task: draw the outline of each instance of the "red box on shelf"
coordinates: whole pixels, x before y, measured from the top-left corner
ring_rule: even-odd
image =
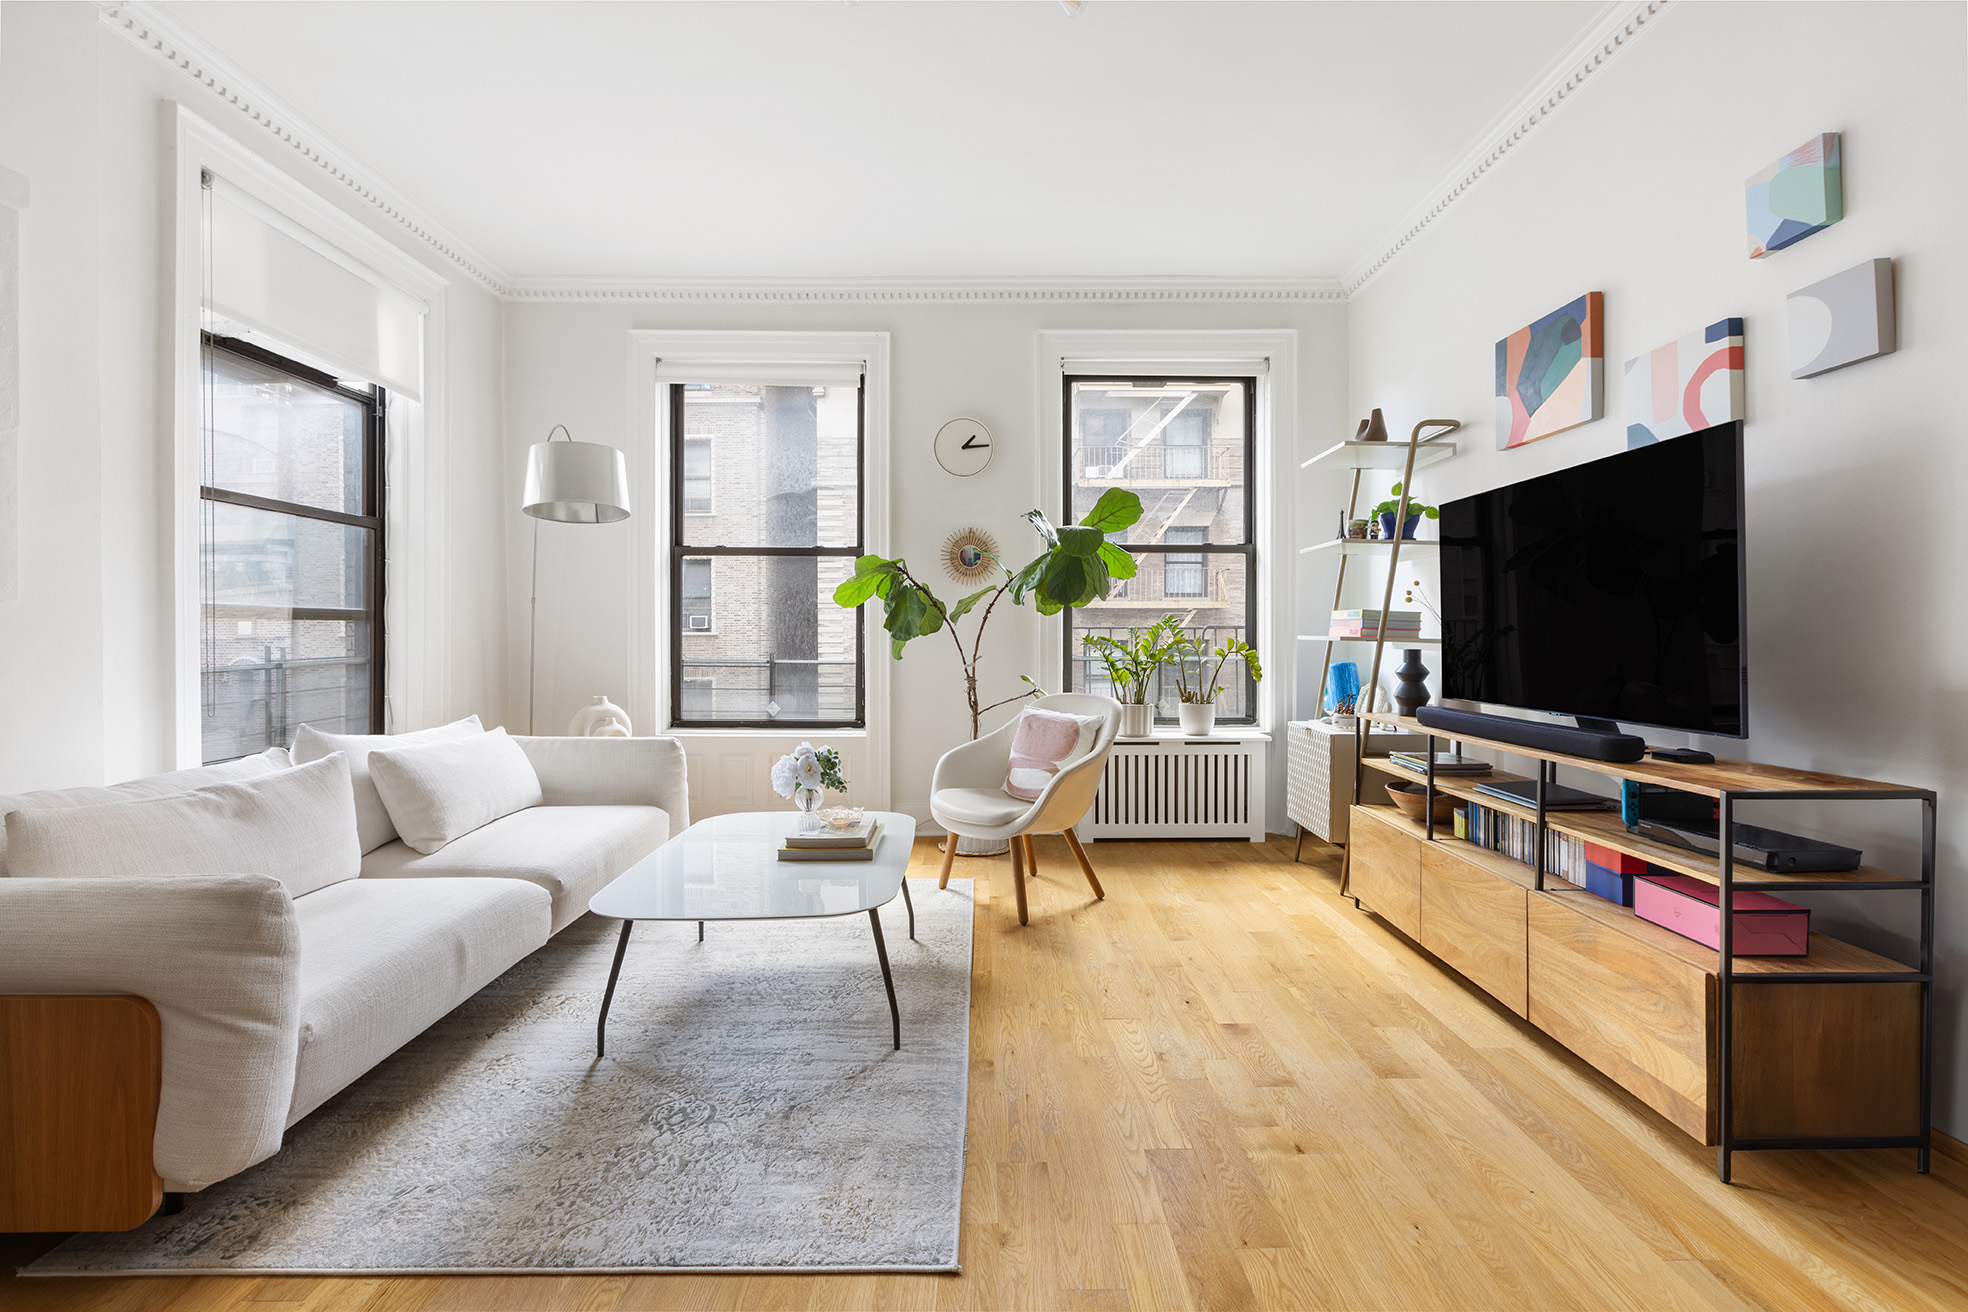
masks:
[[[1659,874],[1634,881],[1634,914],[1680,935],[1720,951],[1720,888],[1689,876]],[[1738,890],[1733,896],[1732,956],[1807,956],[1809,948],[1810,909],[1754,890]]]
[[[1641,859],[1588,841],[1585,845],[1585,854],[1588,861],[1611,873],[1633,876],[1646,874],[1649,868],[1648,863]]]

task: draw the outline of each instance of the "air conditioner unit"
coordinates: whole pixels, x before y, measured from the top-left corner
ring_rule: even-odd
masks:
[[[694,614],[689,617],[689,629],[693,631],[708,631],[710,627],[710,616],[703,614]]]

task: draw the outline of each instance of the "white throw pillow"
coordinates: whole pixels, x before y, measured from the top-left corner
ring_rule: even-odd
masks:
[[[1007,779],[1002,791],[1015,798],[1028,801],[1037,799],[1061,769],[1090,753],[1106,720],[1101,716],[1077,716],[1030,705],[1022,710],[1011,745]]]
[[[500,728],[473,737],[412,746],[372,749],[369,758],[370,774],[402,841],[421,854],[431,855],[453,840],[509,814],[542,803],[543,795],[537,774],[521,747]]]
[[[361,861],[346,757],[336,754],[323,760],[246,781],[216,785],[161,799],[62,809],[21,809],[6,816],[10,873],[23,879],[186,874],[265,874],[279,879],[293,898],[359,875]]]
[[[361,849],[365,854],[397,838],[397,830],[371,778],[367,759],[373,749],[414,745],[481,735],[484,729],[475,714],[448,725],[397,735],[351,735],[326,733],[304,724],[297,730],[293,745],[293,758],[295,765],[321,759],[339,750],[348,757]]]

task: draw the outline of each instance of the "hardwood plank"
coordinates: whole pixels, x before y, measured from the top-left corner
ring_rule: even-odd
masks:
[[[1099,843],[1093,852],[1109,897],[1096,905],[1054,844],[1028,894],[1032,925],[1017,929],[1007,860],[960,859],[955,873],[976,880],[970,1104],[959,1275],[541,1276],[0,1280],[0,1305],[12,1312],[207,1312],[220,1309],[394,1312],[477,1309],[1000,1308],[1156,1309],[1219,1306],[1439,1309],[1547,1307],[1932,1312],[1968,1306],[1968,1150],[1944,1139],[1927,1178],[1900,1152],[1740,1154],[1733,1188],[1714,1180],[1713,1152],[1394,930],[1337,895],[1337,852],[1309,842],[1300,865],[1286,839],[1262,844]],[[0,1274],[44,1251],[53,1238],[0,1237]],[[1709,978],[1714,955],[1696,947],[1683,964],[1691,981]],[[934,878],[941,858],[925,839],[911,873]]]

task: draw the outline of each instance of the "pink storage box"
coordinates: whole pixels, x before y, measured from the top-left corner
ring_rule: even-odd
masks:
[[[1720,889],[1701,880],[1684,875],[1655,875],[1634,880],[1634,910],[1637,916],[1718,951],[1720,947]],[[1810,910],[1756,890],[1738,890],[1733,897],[1733,956],[1808,956]]]

